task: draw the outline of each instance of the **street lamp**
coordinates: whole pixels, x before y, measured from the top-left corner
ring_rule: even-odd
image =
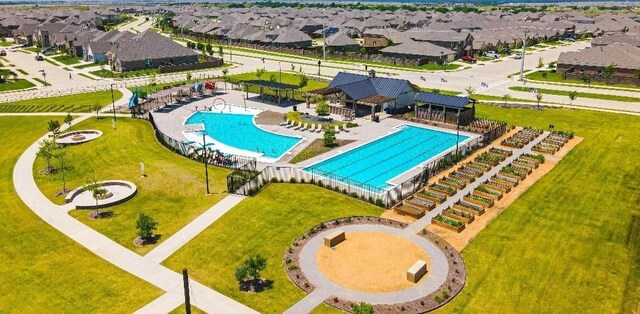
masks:
[[[530,29],[526,28],[524,30],[524,34],[522,50],[521,66],[520,73],[520,81],[521,79],[524,83],[524,80],[523,74],[524,70],[525,52],[529,30]]]
[[[46,78],[46,73],[44,69],[40,70],[41,73],[42,71],[42,75],[44,82],[45,87],[47,85]]]
[[[458,110],[458,112],[456,115],[456,123],[457,127],[456,138],[456,158],[458,158],[459,152],[458,153],[459,145],[459,129],[460,131],[459,125],[460,127],[459,122],[460,110]]]
[[[113,119],[113,128],[115,129],[116,122],[116,118],[115,101],[113,87],[113,86],[117,84],[113,83],[112,83],[110,84],[111,90],[112,101]]]
[[[445,69],[444,64],[444,53],[443,51],[439,52],[441,53],[441,65],[443,71]]]
[[[318,61],[318,76],[322,75],[320,74],[321,72],[321,61]]]

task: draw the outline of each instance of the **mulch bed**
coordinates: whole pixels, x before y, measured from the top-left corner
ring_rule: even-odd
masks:
[[[260,112],[255,118],[255,123],[259,125],[277,125],[282,122],[285,121],[285,114],[266,110],[267,111]]]
[[[466,268],[460,254],[443,239],[427,230],[423,230],[418,235],[428,240],[437,246],[444,254],[448,262],[449,270],[445,283],[437,291],[412,301],[393,304],[379,304],[373,305],[375,313],[423,313],[439,308],[454,298],[463,289],[466,279]],[[367,224],[374,225],[382,225],[400,228],[406,228],[407,224],[383,218],[358,216],[338,219],[320,224],[312,228],[303,235],[294,241],[284,255],[284,267],[290,279],[299,287],[309,293],[313,291],[315,287],[310,283],[299,267],[299,254],[306,243],[318,233],[330,229],[338,228],[342,226]],[[332,296],[323,301],[327,304],[350,313],[353,305],[359,303]],[[443,298],[439,302],[435,301],[438,294]]]

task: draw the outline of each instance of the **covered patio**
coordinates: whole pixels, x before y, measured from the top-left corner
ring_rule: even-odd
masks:
[[[295,93],[299,88],[299,86],[295,85],[269,81],[263,80],[244,80],[239,83],[246,86],[245,90],[246,94],[246,98],[249,98],[249,88],[253,86],[259,88],[259,91],[261,102],[265,102],[265,89],[269,89],[275,91],[276,95],[277,101],[278,106],[281,106],[282,102],[283,91],[284,91],[285,101],[295,99]]]
[[[467,97],[463,97],[437,94],[433,93],[421,92],[416,95],[415,99],[416,103],[415,110],[415,114],[416,118],[430,121],[456,125],[460,125],[464,126],[469,124],[475,120],[475,100]],[[467,107],[470,102],[472,107]]]
[[[329,87],[307,92],[307,96],[306,99],[308,108],[310,104],[310,95],[318,96],[340,103],[339,107],[335,105],[329,105],[331,114],[337,114],[349,118],[353,118],[365,115],[362,110],[358,111],[358,106],[365,106],[371,109],[366,111],[370,113],[372,121],[375,119],[375,113],[381,110],[375,110],[382,108],[384,104],[393,102],[396,98],[380,95],[367,96],[360,98],[356,97],[354,98],[350,96],[340,88],[329,88]]]

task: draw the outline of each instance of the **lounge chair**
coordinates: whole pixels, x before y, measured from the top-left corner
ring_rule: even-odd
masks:
[[[318,133],[322,133],[324,128],[323,128],[322,124],[318,124],[317,127],[316,132]]]
[[[296,125],[295,121],[288,121],[288,125],[287,123],[286,128],[292,128],[296,126]]]
[[[298,122],[296,126],[295,125],[294,130],[298,130],[302,128],[302,122]]]
[[[337,125],[334,127],[335,131],[336,134],[340,133],[340,129],[338,125]]]
[[[306,131],[308,129],[308,125],[306,122],[300,130],[301,131]]]
[[[280,123],[279,124],[280,126],[284,126],[288,125],[290,121],[289,120],[288,118],[287,120]]]

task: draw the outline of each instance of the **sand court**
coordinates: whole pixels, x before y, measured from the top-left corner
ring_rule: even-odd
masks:
[[[347,289],[369,292],[390,292],[402,290],[413,287],[418,283],[413,283],[407,280],[407,270],[418,260],[423,260],[427,262],[427,273],[419,282],[423,281],[428,277],[431,270],[430,258],[425,251],[417,245],[406,239],[389,233],[373,231],[354,231],[346,233],[346,240],[332,248],[321,246],[317,253],[316,260],[319,270],[328,278]]]

